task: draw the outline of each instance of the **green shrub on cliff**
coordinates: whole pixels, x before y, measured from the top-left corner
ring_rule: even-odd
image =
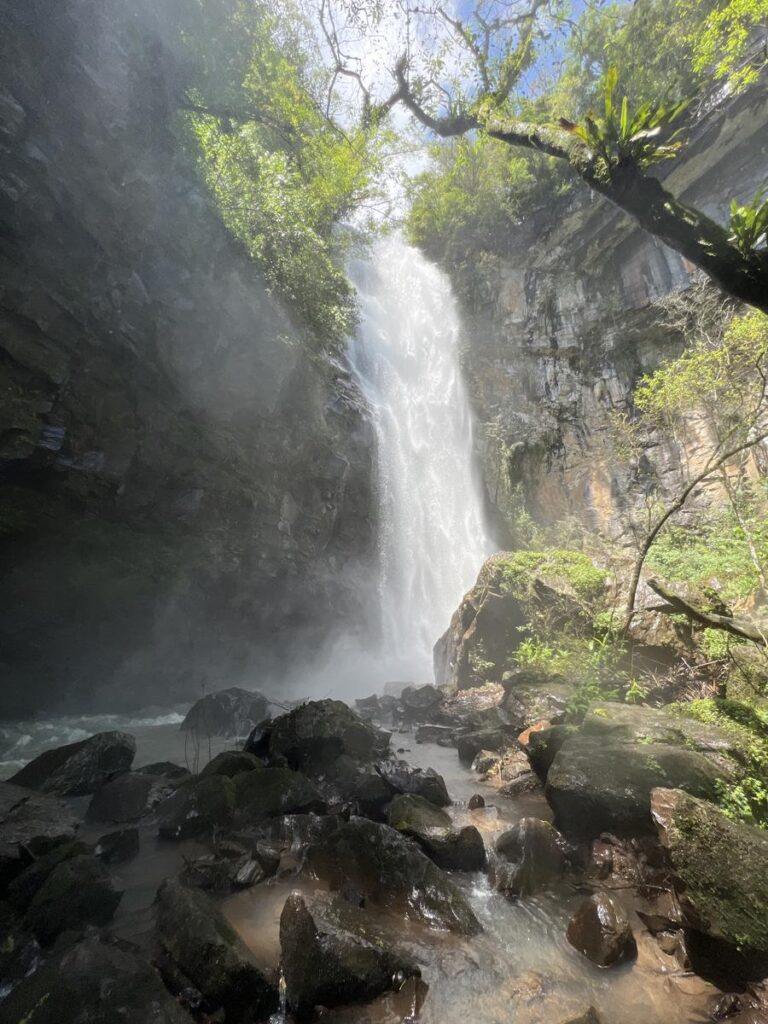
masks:
[[[502,564],[501,585],[502,592],[514,592],[520,596],[533,595],[536,580],[541,579],[545,581],[549,578],[566,584],[578,598],[586,602],[598,602],[604,592],[608,574],[596,566],[588,556],[580,551],[553,548],[540,551],[520,550],[505,557]]]

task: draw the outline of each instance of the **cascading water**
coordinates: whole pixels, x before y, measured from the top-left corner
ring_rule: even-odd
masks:
[[[402,678],[431,679],[433,644],[446,627],[463,593],[470,587],[491,547],[485,531],[481,494],[472,458],[472,417],[459,366],[460,319],[448,277],[396,235],[377,243],[369,260],[357,262],[350,271],[360,297],[361,324],[349,352],[353,372],[372,410],[377,440],[380,579],[383,655],[387,671]]]

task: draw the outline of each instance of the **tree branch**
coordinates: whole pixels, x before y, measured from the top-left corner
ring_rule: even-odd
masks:
[[[658,580],[648,580],[648,586],[665,601],[664,605],[654,606],[653,610],[666,614],[683,614],[702,625],[706,627],[727,632],[741,639],[745,639],[761,646],[766,646],[766,638],[759,630],[747,623],[737,621],[721,614],[707,612],[693,605],[681,596],[666,588]]]

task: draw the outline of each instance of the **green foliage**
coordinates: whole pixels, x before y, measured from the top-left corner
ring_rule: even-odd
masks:
[[[735,782],[720,781],[718,785],[718,801],[726,816],[768,829],[768,714],[740,701],[708,699],[676,705],[678,713],[705,723],[715,724],[730,735],[740,749],[740,764],[734,766],[739,776]]]
[[[329,75],[321,62],[312,32],[292,0],[269,3],[244,0],[193,0],[179,17],[189,76],[182,116],[204,181],[215,199],[230,231],[242,242],[272,288],[307,327],[322,347],[337,347],[356,322],[354,295],[339,265],[337,225],[349,212],[374,198],[384,132],[362,130],[342,131],[322,106]]]
[[[686,101],[673,106],[647,100],[631,111],[628,96],[624,96],[620,104],[615,103],[619,73],[615,66],[608,69],[604,83],[604,115],[587,114],[582,124],[561,123],[573,134],[580,138],[599,159],[609,175],[614,167],[629,163],[644,169],[675,155],[682,145],[678,131],[669,134],[668,130],[687,106]]]
[[[697,588],[704,588],[717,581],[719,592],[727,603],[738,602],[748,597],[760,587],[760,580],[750,552],[747,538],[732,509],[726,508],[698,513],[694,525],[668,527],[659,537],[649,553],[647,563],[649,568],[670,581],[690,584]],[[768,522],[763,513],[765,497],[762,490],[755,492],[750,504],[749,518],[752,527],[750,531],[761,562],[768,566]],[[705,636],[706,650],[713,650],[726,641],[714,641],[708,630]]]
[[[536,578],[560,580],[567,584],[582,601],[589,602],[598,602],[603,596],[607,578],[605,571],[596,567],[588,556],[578,551],[551,548],[540,551],[520,550],[506,557],[501,564],[501,592],[512,592],[523,596],[530,595]]]
[[[571,190],[567,169],[560,161],[540,155],[522,153],[484,135],[473,137],[464,136],[430,147],[431,167],[413,178],[409,185],[410,208],[406,224],[406,231],[410,242],[443,259],[460,259],[467,251],[507,252],[510,228],[532,210]]]
[[[768,231],[768,184],[759,189],[750,204],[740,205],[736,200],[732,200],[730,206],[730,224],[732,235],[731,239],[738,248],[746,254],[758,248],[761,243],[765,242]]]
[[[757,80],[766,63],[768,36],[768,0],[731,0],[720,4],[710,13],[701,32],[696,35],[693,62],[693,69],[700,74],[714,73],[715,78],[727,81],[732,91],[740,91]]]

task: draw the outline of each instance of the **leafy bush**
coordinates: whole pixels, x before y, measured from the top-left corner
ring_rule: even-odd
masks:
[[[586,602],[597,602],[603,596],[607,579],[605,571],[597,567],[588,556],[578,551],[554,548],[541,551],[520,550],[503,559],[501,575],[501,592],[512,592],[524,595],[531,594],[534,582],[537,577],[558,579],[566,583],[580,599]]]

